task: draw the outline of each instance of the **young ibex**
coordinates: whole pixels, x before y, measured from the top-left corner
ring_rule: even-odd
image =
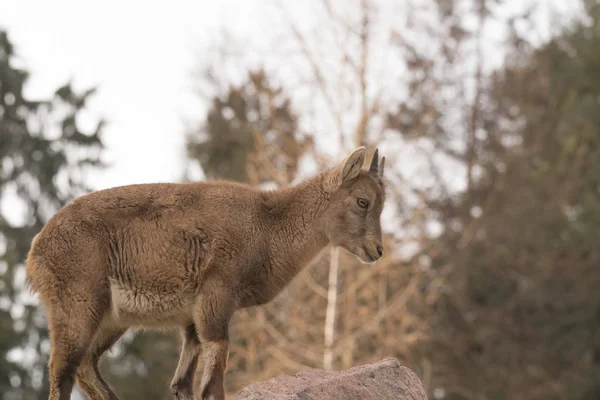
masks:
[[[179,327],[183,335],[183,344],[178,365],[171,384],[172,394],[179,400],[193,399],[193,379],[201,349],[204,359],[204,369],[200,388],[202,399],[224,400],[223,378],[228,357],[228,324],[236,309],[268,303],[329,244],[345,248],[367,264],[373,262],[383,255],[380,219],[385,195],[383,179],[384,157],[379,164],[376,150],[369,170],[361,170],[365,157],[365,147],[355,150],[339,165],[291,188],[272,191],[261,191],[242,184],[222,181],[175,184],[141,184],[101,190],[78,198],[56,213],[34,239],[26,261],[28,283],[46,308],[51,344],[49,367],[50,400],[69,400],[75,380],[91,399],[118,399],[99,373],[98,360],[130,327],[160,328]]]

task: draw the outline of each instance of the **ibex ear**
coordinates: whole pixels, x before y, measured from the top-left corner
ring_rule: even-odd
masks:
[[[352,152],[340,165],[340,175],[340,184],[355,178],[359,175],[361,169],[364,163],[366,155],[366,151],[365,147],[359,147]]]
[[[347,181],[351,180],[357,177],[361,170],[365,159],[366,153],[365,147],[360,147],[356,149],[338,165],[329,171],[326,182],[327,182],[327,190],[336,191],[340,185]]]

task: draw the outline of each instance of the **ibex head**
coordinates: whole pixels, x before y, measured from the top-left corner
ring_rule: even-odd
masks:
[[[343,247],[366,263],[371,263],[379,259],[383,254],[383,246],[380,219],[385,199],[385,188],[383,180],[385,157],[378,161],[378,149],[375,150],[369,170],[362,170],[367,150],[362,146],[354,151],[336,167],[330,171],[330,202],[327,210],[324,214],[324,223],[326,234],[333,245]]]

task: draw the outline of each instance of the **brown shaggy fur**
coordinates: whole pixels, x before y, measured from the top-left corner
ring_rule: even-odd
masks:
[[[261,191],[242,184],[224,181],[177,184],[139,184],[98,191],[78,198],[56,213],[34,239],[26,262],[28,284],[37,293],[46,309],[51,342],[50,373],[50,400],[69,400],[75,380],[91,399],[118,399],[99,373],[97,360],[131,327],[159,328],[180,327],[183,338],[181,356],[170,387],[176,399],[193,399],[193,378],[200,353],[204,358],[204,371],[200,387],[202,399],[224,400],[223,378],[228,356],[228,324],[236,309],[263,304],[272,299],[329,244],[343,247],[365,262],[373,262],[382,256],[380,218],[384,202],[383,163],[378,164],[376,151],[369,171],[361,170],[366,150],[361,146],[337,166],[291,188],[273,191]]]

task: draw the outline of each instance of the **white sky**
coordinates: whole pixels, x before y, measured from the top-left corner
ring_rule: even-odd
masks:
[[[182,171],[184,118],[199,118],[202,111],[192,92],[190,76],[198,48],[211,40],[224,15],[233,20],[238,31],[252,30],[252,9],[262,2],[233,1],[173,0],[168,2],[122,1],[85,2],[74,0],[0,0],[0,27],[7,29],[21,65],[31,72],[25,95],[31,98],[46,97],[71,78],[77,89],[100,86],[89,105],[89,109],[107,119],[104,135],[108,159],[115,166],[95,175],[92,187],[98,189],[122,184],[178,180]]]

